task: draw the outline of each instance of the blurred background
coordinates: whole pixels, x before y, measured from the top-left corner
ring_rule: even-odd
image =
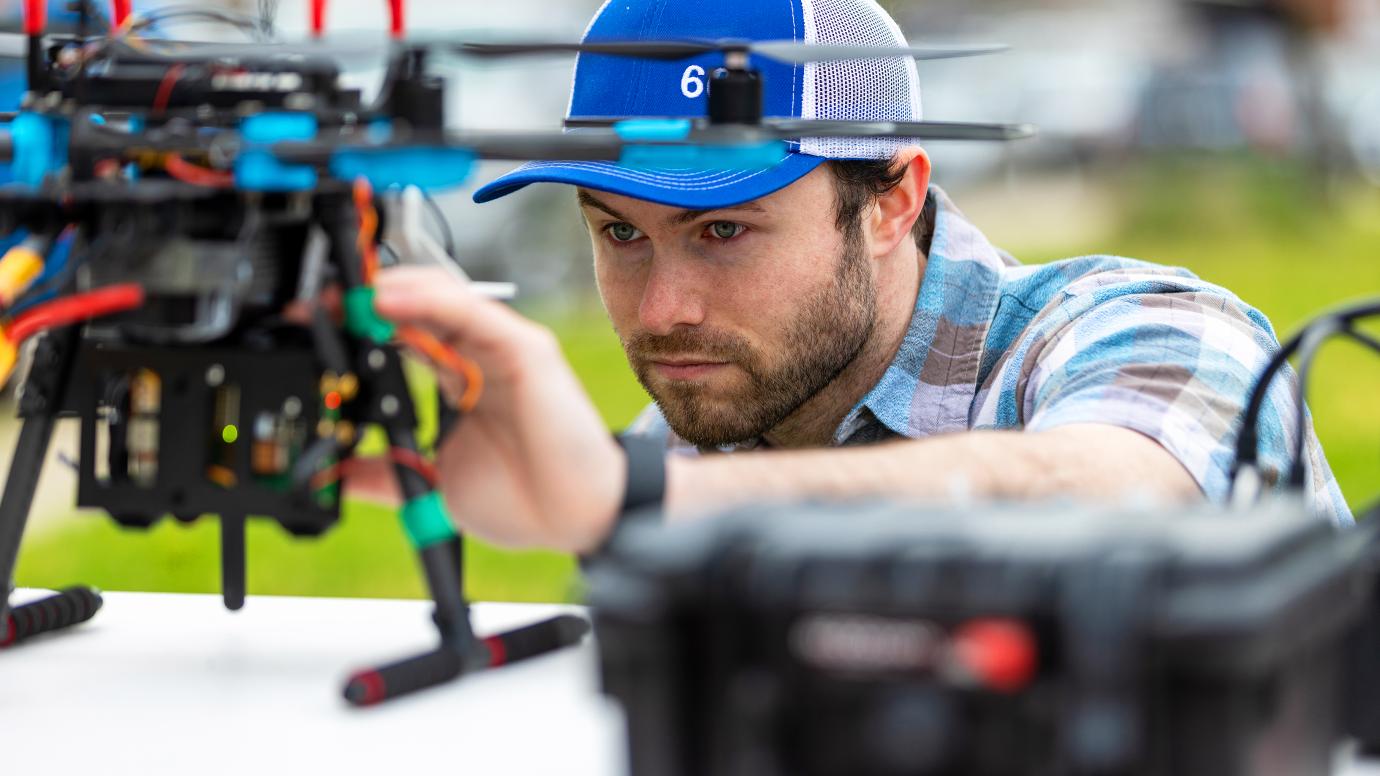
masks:
[[[1005,42],[1011,52],[982,59],[921,63],[926,118],[1033,122],[1041,127],[1040,137],[1008,146],[937,144],[929,148],[938,181],[991,239],[1029,264],[1089,253],[1113,253],[1186,267],[1236,292],[1268,315],[1283,338],[1321,309],[1380,291],[1380,0],[883,0],[913,42]],[[592,281],[588,240],[569,189],[538,185],[492,205],[475,207],[464,190],[440,197],[462,260],[477,278],[514,281],[521,287],[520,310],[552,327],[611,428],[625,426],[646,403],[603,316]],[[42,482],[16,576],[21,586],[59,586],[79,582],[117,590],[215,592],[218,584],[217,535],[213,520],[187,527],[167,520],[147,532],[131,531],[73,507],[75,428],[60,432]],[[251,594],[421,597],[423,587],[392,510],[352,502],[339,528],[318,540],[294,540],[272,524],[250,526],[249,587]],[[1348,500],[1359,513],[1380,495],[1380,362],[1359,347],[1339,342],[1319,358],[1309,396],[1319,433]],[[459,59],[437,63],[455,78],[449,121],[476,128],[553,128],[565,113],[571,61],[558,59],[480,66]],[[598,0],[508,0],[492,3],[410,0],[408,23],[412,31],[510,32],[578,38]],[[491,600],[571,600],[580,594],[573,560],[549,553],[509,553],[470,543],[467,573],[472,597]],[[306,26],[306,4],[288,0],[226,0],[217,4],[252,14],[272,14],[281,39],[300,38]],[[385,29],[385,2],[336,1],[329,10],[331,31]],[[0,460],[7,464],[17,427],[9,398],[0,410]],[[363,54],[346,60],[351,79],[370,90],[381,71]],[[222,31],[188,25],[165,32],[205,38],[226,37]],[[6,29],[17,30],[18,1],[0,2]],[[0,73],[0,93],[17,98],[16,70]],[[506,168],[485,164],[477,177],[486,181]]]

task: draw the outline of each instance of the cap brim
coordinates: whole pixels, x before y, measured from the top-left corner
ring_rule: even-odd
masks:
[[[791,152],[775,167],[752,170],[661,170],[632,168],[609,162],[570,162],[548,161],[531,162],[477,190],[472,198],[478,204],[501,198],[533,183],[546,182],[567,184],[626,196],[659,204],[688,209],[714,209],[734,206],[763,197],[787,186],[803,177],[825,161],[822,157]]]

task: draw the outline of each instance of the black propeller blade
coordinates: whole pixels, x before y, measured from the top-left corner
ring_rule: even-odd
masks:
[[[1011,124],[956,122],[875,122],[764,118],[760,125],[713,125],[702,119],[694,120],[694,129],[687,140],[721,142],[775,139],[793,140],[805,137],[898,137],[936,140],[1010,141],[1027,138],[1037,134],[1037,129],[1031,124]],[[597,118],[570,119],[565,122],[566,127],[572,129],[610,128],[628,118]],[[676,119],[653,119],[672,121]]]
[[[524,41],[500,42],[466,41],[449,44],[451,50],[468,56],[491,58],[543,55],[561,53],[588,53],[660,60],[678,60],[713,52],[748,53],[791,64],[810,62],[884,58],[903,56],[923,60],[931,60],[982,55],[1006,50],[1007,46],[999,44],[983,45],[949,45],[890,47],[876,47],[852,45],[806,44],[792,40],[752,41],[741,40],[687,41],[588,40],[583,42],[543,41]]]

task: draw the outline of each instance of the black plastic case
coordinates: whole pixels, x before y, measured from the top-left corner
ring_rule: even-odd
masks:
[[[1333,746],[1342,736],[1344,645],[1367,609],[1372,587],[1370,530],[1338,531],[1299,508],[1281,504],[1247,513],[1200,512],[1178,515],[1048,509],[929,510],[891,505],[756,507],[709,520],[669,526],[627,525],[589,576],[606,689],[626,707],[633,776],[711,774],[959,774],[970,776],[1066,774],[1185,776],[1306,776],[1328,774]]]

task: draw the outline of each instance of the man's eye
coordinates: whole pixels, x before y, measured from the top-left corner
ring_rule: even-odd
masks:
[[[607,228],[607,232],[615,242],[630,242],[635,240],[640,237],[642,233],[638,229],[627,223],[616,223],[611,225]]]
[[[730,222],[716,222],[710,225],[709,232],[713,237],[724,240],[729,240],[741,234],[745,229],[743,225]]]

